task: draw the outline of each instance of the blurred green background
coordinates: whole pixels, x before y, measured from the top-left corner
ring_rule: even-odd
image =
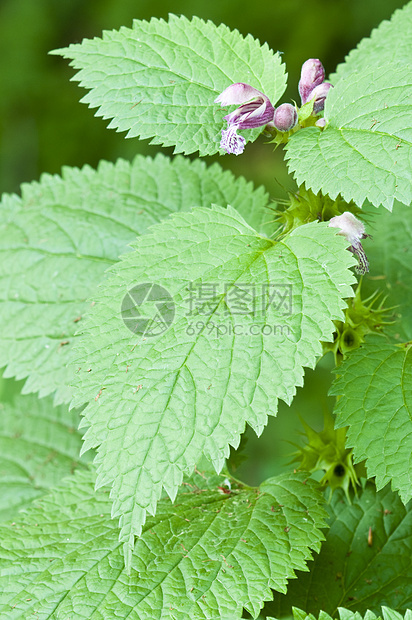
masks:
[[[308,57],[320,58],[329,74],[354,46],[384,19],[389,18],[394,10],[407,4],[401,0],[281,0],[275,2],[218,1],[198,2],[186,0],[5,0],[0,0],[0,192],[18,192],[20,183],[38,179],[42,172],[59,173],[63,165],[80,166],[87,163],[95,167],[100,159],[113,161],[120,157],[131,159],[137,152],[154,156],[161,148],[135,139],[125,140],[123,135],[106,129],[107,121],[93,117],[94,112],[78,102],[85,92],[69,80],[74,72],[62,58],[47,55],[49,51],[89,37],[100,36],[102,30],[130,26],[133,19],[167,18],[169,12],[190,16],[195,15],[236,28],[245,35],[249,32],[276,50],[281,51],[289,73],[289,85],[282,101],[298,100],[297,84],[301,65]],[[293,448],[284,441],[300,427],[298,413],[316,427],[322,426],[322,410],[327,404],[327,391],[331,381],[332,360],[326,357],[315,372],[307,371],[305,388],[299,390],[292,408],[282,405],[277,419],[272,419],[259,443],[252,432],[245,450],[253,459],[253,467],[240,466],[238,475],[255,484],[280,470],[288,460],[285,456]],[[275,153],[260,140],[247,148],[243,157],[228,156],[220,159],[221,164],[257,183],[265,184],[273,199],[285,196],[284,188],[291,189],[295,186],[287,174],[280,149]],[[0,399],[9,399],[23,384],[0,379]]]

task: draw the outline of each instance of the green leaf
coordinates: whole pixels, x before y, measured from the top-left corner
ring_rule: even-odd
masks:
[[[382,614],[376,615],[369,610],[363,615],[363,620],[381,620],[382,618],[385,620],[412,620],[412,614],[411,610],[407,610],[404,615],[401,614],[387,607],[382,607]],[[358,612],[354,612],[344,608],[339,608],[338,611],[340,620],[362,620],[362,615]],[[293,607],[292,610],[293,616],[293,620],[317,620],[313,614],[306,614],[303,610]],[[332,620],[332,616],[322,611],[319,612],[318,620]],[[276,620],[273,618],[266,617],[266,620]]]
[[[412,503],[405,507],[396,493],[391,492],[388,486],[378,493],[372,483],[368,483],[359,498],[354,498],[352,506],[346,501],[343,492],[336,492],[332,498],[328,531],[320,553],[309,565],[310,572],[299,574],[297,579],[289,584],[287,595],[274,594],[274,602],[264,607],[268,614],[280,618],[291,613],[292,606],[296,606],[316,616],[321,610],[335,617],[339,607],[348,608],[344,618],[352,610],[364,615],[368,609],[378,616],[381,612],[381,606],[386,605],[401,613],[412,607],[412,582],[410,578],[412,567]]]
[[[119,31],[105,31],[102,39],[93,38],[54,52],[72,60],[71,64],[79,71],[74,78],[91,91],[81,100],[93,108],[99,107],[96,115],[113,119],[108,127],[127,132],[127,137],[152,138],[151,144],[175,146],[175,152],[193,153],[198,150],[201,156],[218,153],[222,129],[226,128],[225,113],[214,101],[218,94],[232,83],[245,82],[265,93],[274,106],[286,88],[285,66],[281,62],[279,54],[270,50],[267,44],[262,45],[249,35],[244,39],[237,30],[232,31],[222,23],[219,27],[195,17],[190,20],[183,16],[169,15],[169,22],[153,18],[150,22],[134,20],[132,29],[122,27]],[[256,130],[248,136],[256,139],[260,132]]]
[[[368,342],[352,353],[339,368],[339,376],[332,385],[331,394],[342,395],[335,408],[337,427],[348,426],[347,435],[347,446],[353,448],[356,462],[367,459],[366,464],[369,478],[375,476],[378,489],[391,482],[393,490],[398,490],[404,504],[412,498],[412,461],[411,457],[412,435],[412,358],[410,346],[395,346],[382,342],[379,338],[377,343]]]
[[[393,64],[401,63],[407,65],[411,65],[412,27],[412,2],[409,2],[402,8],[395,11],[390,20],[382,21],[378,28],[373,30],[370,37],[362,40],[356,49],[352,50],[346,58],[344,63],[338,65],[336,72],[330,76],[331,83],[336,84],[339,79],[346,78],[350,79],[353,73],[361,71],[368,67],[377,66],[389,62]]]
[[[383,615],[384,620],[402,620],[402,615],[397,612],[393,610],[388,607],[382,607]],[[405,620],[411,620],[412,618],[412,610],[408,609],[410,610],[407,610],[404,616]]]
[[[412,265],[410,257],[412,245],[412,209],[405,209],[403,205],[395,204],[392,214],[382,210],[377,214],[371,226],[372,239],[366,239],[363,243],[370,262],[371,270],[370,275],[364,278],[363,287],[368,293],[372,293],[377,287],[387,298],[385,306],[394,308],[395,325],[385,326],[385,332],[390,334],[396,341],[401,342],[412,340]]]
[[[334,199],[340,193],[347,202],[354,200],[360,207],[367,198],[374,206],[382,205],[391,210],[395,199],[407,205],[412,201],[412,127],[410,121],[412,113],[412,72],[401,65],[379,63],[340,80],[328,94],[325,107],[326,128],[322,130],[312,127],[301,130],[292,136],[286,147],[289,169],[293,172],[299,186],[303,183],[315,192],[321,191]]]
[[[192,163],[180,157],[172,161],[160,154],[154,159],[139,156],[131,163],[121,160],[115,164],[101,162],[97,171],[87,166],[81,170],[65,168],[62,177],[43,175],[40,182],[22,185],[22,198],[4,195],[0,208],[0,366],[7,365],[5,377],[28,378],[24,392],[38,391],[42,397],[57,390],[56,402],[69,402],[72,391],[69,387],[72,376],[72,349],[81,320],[88,307],[87,298],[93,295],[108,266],[112,265],[138,235],[146,233],[149,226],[176,211],[185,211],[196,205],[210,206],[212,202],[231,205],[239,210],[253,226],[270,235],[274,229],[272,212],[268,207],[268,197],[262,188],[256,190],[242,178],[235,179],[230,172],[224,172],[217,163],[208,168],[201,162]]]
[[[18,510],[26,507],[36,498],[42,495],[52,487],[59,483],[62,478],[90,460],[90,457],[79,457],[82,442],[80,433],[76,430],[80,420],[79,412],[75,410],[69,412],[66,406],[54,407],[50,398],[40,400],[31,396],[17,397],[13,403],[0,403],[0,521],[16,518]]]
[[[159,620],[167,617],[182,620],[205,620],[212,617],[221,620],[240,620],[243,607],[256,617],[264,601],[272,598],[271,588],[284,592],[288,578],[294,577],[294,570],[306,570],[306,562],[311,556],[310,549],[318,551],[323,536],[319,528],[325,526],[323,499],[312,480],[305,481],[303,475],[288,474],[267,480],[257,489],[232,484],[231,491],[224,476],[205,479],[204,474],[197,474],[185,482],[174,505],[167,499],[160,500],[156,516],[148,520],[138,541],[132,557],[130,577],[126,572],[118,538],[118,523],[110,518],[111,504],[107,490],[93,491],[94,475],[83,471],[70,478],[49,496],[43,499],[13,526],[0,526],[0,612],[11,620],[38,614],[43,620],[55,618],[72,618],[88,620],[123,618]]]
[[[192,213],[177,214],[153,228],[151,234],[140,238],[133,246],[135,250],[111,269],[111,277],[101,286],[78,348],[76,405],[90,402],[84,413],[89,430],[85,437],[85,449],[99,445],[99,485],[113,484],[113,516],[121,516],[122,538],[131,549],[148,512],[153,514],[163,486],[173,498],[185,472],[190,472],[202,453],[220,469],[229,453],[229,445],[237,447],[246,422],[260,435],[270,414],[275,416],[279,397],[290,404],[297,387],[303,384],[303,366],[313,367],[322,350],[320,341],[331,340],[334,329],[332,319],[342,318],[343,299],[352,295],[353,274],[346,269],[356,261],[344,248],[347,242],[324,223],[313,223],[301,226],[279,242],[257,235],[236,211],[215,206],[211,209],[197,208]],[[153,323],[162,330],[158,336],[131,333],[122,320],[122,301],[133,287],[147,283],[165,288],[174,304],[174,320],[169,329],[163,323]],[[156,306],[136,306],[140,315],[154,316],[164,308],[160,297]],[[196,296],[199,291],[209,296],[199,302]],[[244,301],[239,313],[238,298]]]

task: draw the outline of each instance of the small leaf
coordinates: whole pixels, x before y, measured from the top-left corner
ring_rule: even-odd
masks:
[[[285,66],[281,63],[280,55],[250,36],[242,37],[237,30],[232,31],[225,25],[218,26],[195,17],[190,20],[183,16],[170,15],[168,22],[153,18],[150,22],[134,20],[132,29],[122,27],[119,31],[105,31],[102,39],[95,38],[54,52],[72,60],[71,64],[79,71],[74,78],[91,91],[81,100],[93,108],[98,107],[97,116],[113,119],[108,127],[127,132],[127,137],[153,138],[150,144],[175,145],[175,152],[192,153],[198,150],[201,156],[218,153],[222,127],[226,128],[225,113],[213,100],[230,84],[238,82],[248,83],[268,96],[274,106],[286,88]],[[260,131],[251,134],[255,140]]]
[[[357,462],[367,459],[366,464],[369,478],[375,476],[378,489],[391,482],[392,489],[398,491],[404,504],[412,498],[412,461],[411,457],[412,435],[412,352],[410,346],[395,346],[384,343],[380,340],[376,343],[368,342],[352,353],[339,368],[339,377],[335,380],[330,393],[336,395],[342,395],[335,408],[337,428],[348,426],[347,435],[347,446],[354,449],[354,457]]]
[[[86,300],[93,295],[108,266],[112,265],[138,235],[145,233],[149,226],[176,211],[185,211],[196,205],[210,206],[212,202],[231,205],[239,210],[250,223],[269,236],[274,229],[272,212],[268,207],[268,197],[262,188],[256,190],[242,178],[235,179],[230,172],[224,172],[217,163],[208,168],[201,162],[192,163],[179,156],[172,161],[159,154],[155,159],[137,156],[132,163],[120,160],[115,164],[100,162],[97,172],[86,165],[82,170],[65,168],[62,176],[43,175],[40,183],[23,184],[21,197],[4,195],[0,206],[0,367],[7,365],[5,377],[27,378],[23,392],[38,391],[42,397],[57,390],[56,403],[69,402],[72,392],[69,386],[72,379],[72,350],[78,329],[89,306]]]
[[[50,398],[40,400],[30,395],[16,398],[13,403],[0,403],[0,521],[16,518],[18,511],[29,506],[33,499],[45,494],[48,490],[60,482],[63,477],[71,473],[79,466],[85,466],[92,456],[79,457],[82,442],[80,433],[76,430],[80,420],[79,412],[75,410],[69,412],[66,406],[54,407]]]
[[[403,618],[401,614],[387,607],[383,607],[382,609],[383,613],[383,619],[386,620],[403,620]]]
[[[381,620],[382,618],[385,620],[408,620],[411,613],[409,609],[403,615],[387,607],[382,607],[382,614],[377,616],[372,612],[368,610],[363,616],[357,612],[350,611],[350,610],[340,607],[338,610],[340,620]],[[307,614],[303,611],[294,607],[292,608],[293,616],[293,620],[317,620],[313,614]],[[322,611],[319,612],[318,620],[332,620],[332,616]],[[275,618],[271,618],[267,616],[265,620],[275,620]]]
[[[341,79],[329,93],[325,105],[326,128],[322,131],[315,127],[303,129],[292,136],[286,147],[289,169],[293,172],[299,186],[302,182],[316,193],[320,191],[333,199],[340,193],[347,202],[354,200],[360,207],[367,198],[374,206],[382,205],[391,210],[395,199],[407,205],[412,201],[412,129],[410,121],[412,113],[412,71],[406,71],[404,65],[384,64],[380,63]]]
[[[288,474],[269,479],[257,489],[237,485],[233,480],[230,492],[225,478],[216,476],[207,479],[202,473],[186,480],[174,505],[167,499],[160,500],[157,515],[148,520],[131,558],[131,575],[127,576],[118,538],[118,522],[110,518],[111,503],[107,489],[94,493],[94,474],[83,471],[70,478],[49,496],[44,498],[13,525],[0,526],[0,613],[11,620],[39,615],[42,619],[67,618],[86,620],[97,618],[133,618],[137,620],[159,620],[167,617],[182,620],[205,620],[212,617],[221,620],[241,620],[243,607],[256,617],[264,601],[272,597],[271,588],[284,592],[288,581],[297,569],[306,571],[306,561],[311,558],[311,550],[319,551],[326,512],[322,507],[323,499],[312,480],[305,481],[303,475]]]
[[[330,508],[329,529],[319,555],[309,565],[310,572],[298,574],[298,579],[290,582],[286,596],[275,593],[274,602],[264,607],[267,613],[280,618],[291,614],[292,606],[298,606],[316,615],[322,610],[335,618],[338,608],[346,607],[343,618],[349,618],[349,613],[354,611],[364,614],[369,610],[381,617],[381,606],[385,605],[402,614],[412,606],[412,582],[410,578],[412,567],[412,502],[404,507],[396,493],[391,492],[388,486],[378,493],[372,483],[368,483],[359,498],[354,498],[352,505],[348,504],[342,492],[334,494]]]
[[[356,260],[345,248],[347,242],[325,223],[311,223],[300,227],[278,242],[256,234],[236,211],[215,206],[211,209],[198,208],[189,213],[177,214],[155,227],[133,245],[134,250],[111,270],[111,277],[101,286],[78,348],[76,395],[73,404],[90,403],[84,412],[86,425],[90,427],[85,436],[85,449],[98,446],[99,485],[113,484],[113,516],[121,516],[122,538],[131,549],[148,512],[153,514],[163,486],[173,499],[184,473],[192,471],[202,453],[220,470],[229,454],[229,446],[237,447],[246,422],[260,435],[270,415],[276,415],[278,398],[290,403],[298,386],[303,384],[303,366],[313,367],[322,350],[320,341],[331,339],[334,330],[333,319],[341,319],[346,297],[351,296],[354,277],[347,269]],[[147,282],[163,288],[174,305],[174,314],[158,335],[143,335],[129,331],[122,319],[122,299],[129,300],[134,287],[147,287]],[[145,291],[143,304],[136,302],[135,311],[138,316],[158,316],[163,307],[160,297],[151,303]]]

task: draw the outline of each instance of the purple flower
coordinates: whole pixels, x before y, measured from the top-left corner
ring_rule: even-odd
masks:
[[[311,94],[314,88],[320,85],[324,81],[325,75],[323,66],[319,59],[308,59],[302,66],[301,73],[301,77],[298,85],[299,93],[301,97],[302,105],[303,105],[312,99]]]
[[[326,97],[332,85],[328,82],[324,82],[325,74],[323,66],[319,59],[309,59],[302,65],[301,76],[298,87],[301,98],[302,104],[303,105],[314,99],[313,111],[313,115],[316,115],[322,111],[323,111]]]
[[[275,111],[273,121],[273,123],[276,129],[282,132],[287,132],[296,126],[298,119],[298,115],[296,110],[294,106],[290,104],[284,103],[279,106]]]
[[[237,129],[246,129],[264,126],[269,122],[273,120],[274,113],[274,109],[268,97],[254,87],[244,83],[234,83],[228,87],[215,99],[215,103],[219,103],[223,106],[236,104],[241,106],[223,118],[228,122],[228,128],[222,131],[222,136],[220,147],[230,153],[237,155],[241,154],[244,150],[246,142],[245,138],[237,134]]]
[[[329,227],[335,227],[341,229],[338,234],[346,237],[350,245],[349,249],[357,255],[359,263],[357,269],[358,273],[363,274],[369,271],[369,263],[360,240],[370,236],[365,233],[365,225],[360,221],[350,212],[344,212],[342,215],[331,218],[329,223]]]

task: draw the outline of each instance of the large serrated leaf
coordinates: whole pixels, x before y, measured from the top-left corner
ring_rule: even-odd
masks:
[[[132,618],[136,620],[178,619],[183,620],[240,620],[243,607],[256,617],[264,602],[272,597],[271,588],[285,593],[287,580],[294,576],[294,570],[305,570],[312,550],[319,551],[325,515],[322,498],[314,483],[300,475],[289,474],[269,479],[257,489],[242,486],[221,477],[197,474],[185,482],[174,505],[167,498],[160,501],[156,516],[148,520],[132,556],[130,577],[126,572],[118,536],[118,523],[110,518],[111,503],[107,491],[93,492],[94,474],[87,472],[73,476],[12,526],[0,526],[0,613],[9,619],[40,617],[44,620],[56,618],[72,618],[78,620],[111,620],[115,618]]]
[[[380,342],[374,343],[368,342],[349,356],[339,368],[339,376],[332,385],[331,394],[342,395],[335,408],[336,422],[339,427],[347,426],[347,446],[353,448],[356,461],[366,460],[368,476],[376,478],[377,487],[381,488],[390,481],[394,491],[398,490],[404,504],[412,498],[412,355],[410,346],[394,346]]]
[[[378,493],[372,483],[368,483],[359,498],[355,498],[350,506],[342,493],[334,493],[330,508],[329,528],[320,553],[309,565],[310,573],[299,574],[298,579],[290,582],[286,596],[275,593],[274,601],[266,606],[267,613],[278,618],[290,615],[293,606],[304,608],[307,613],[317,614],[322,610],[334,617],[340,607],[363,614],[370,610],[378,616],[381,611],[381,605],[387,606],[400,613],[412,608],[412,502],[405,507],[396,493],[391,492],[388,486]]]
[[[90,402],[84,413],[89,429],[85,436],[85,449],[98,446],[99,484],[113,484],[113,516],[121,516],[122,538],[131,549],[148,512],[153,514],[163,486],[173,498],[185,471],[191,471],[203,452],[220,470],[231,445],[236,447],[247,422],[260,435],[270,414],[275,416],[279,397],[289,403],[303,380],[303,366],[313,367],[322,350],[320,342],[330,340],[334,329],[332,320],[342,316],[343,299],[352,295],[353,275],[346,269],[354,263],[354,257],[344,249],[347,242],[324,223],[312,223],[298,228],[280,242],[256,234],[232,208],[213,207],[175,216],[152,228],[151,234],[140,238],[131,253],[113,268],[111,277],[101,286],[78,349],[78,379],[74,404]],[[131,333],[122,321],[122,299],[129,299],[128,291],[148,282],[165,288],[174,304],[174,322],[158,336],[147,337]],[[191,295],[198,290],[209,296],[203,306],[190,308]],[[240,298],[248,307],[239,311],[234,302]],[[161,299],[149,310],[155,314],[161,311]]]
[[[109,126],[120,131],[128,131],[127,137],[153,138],[151,143],[175,147],[175,152],[191,153],[198,150],[201,156],[218,153],[222,127],[226,127],[223,110],[213,101],[230,83],[245,82],[265,93],[274,106],[286,88],[285,68],[280,59],[280,55],[270,50],[267,44],[262,45],[249,35],[245,38],[221,23],[219,27],[195,17],[190,20],[183,16],[170,15],[168,22],[153,18],[150,22],[134,20],[132,29],[122,28],[118,31],[105,31],[101,39],[84,40],[81,44],[74,44],[65,49],[55,51],[72,60],[72,65],[79,70],[74,79],[91,92],[81,100],[91,107],[98,107],[97,115],[113,119]],[[250,137],[256,138],[259,133],[255,131]]]
[[[330,76],[332,83],[336,84],[338,80],[345,77],[350,78],[353,73],[371,67],[389,62],[393,64],[401,63],[410,66],[411,62],[412,30],[412,2],[408,2],[402,9],[396,10],[389,21],[385,20],[377,28],[373,30],[370,37],[362,40],[356,49],[352,50],[346,58],[344,63],[338,65],[336,72]]]
[[[132,163],[120,160],[115,164],[101,162],[97,171],[87,166],[81,170],[65,168],[62,177],[43,175],[40,183],[23,184],[21,197],[4,195],[0,209],[0,367],[7,365],[5,376],[28,377],[24,392],[39,391],[41,396],[57,391],[56,402],[68,402],[72,396],[70,390],[72,349],[81,318],[88,307],[86,300],[94,293],[106,270],[138,235],[144,234],[149,226],[176,211],[185,211],[194,206],[209,206],[213,202],[229,204],[238,209],[250,223],[264,233],[271,234],[274,228],[272,212],[267,208],[268,197],[262,188],[256,190],[242,178],[235,179],[230,172],[224,172],[217,163],[208,168],[201,162],[192,163],[178,156],[173,162],[160,154],[154,159],[137,156]]]
[[[80,460],[81,436],[77,429],[80,419],[79,411],[73,410],[69,412],[67,406],[54,407],[50,398],[40,400],[30,395],[16,398],[13,403],[0,403],[0,521],[15,518],[19,510],[26,507],[36,498],[44,494],[65,476],[71,473],[78,467],[87,463],[90,459],[89,455],[84,456]]]
[[[289,168],[293,173],[299,185],[303,183],[316,193],[320,191],[334,198],[340,193],[346,201],[355,201],[360,207],[367,198],[374,206],[382,205],[391,210],[395,199],[407,205],[412,201],[412,78],[412,68],[390,63],[384,64],[379,63],[341,79],[329,93],[325,105],[326,128],[322,131],[315,127],[304,129],[293,135],[286,147]]]
[[[364,246],[370,262],[371,271],[363,283],[363,289],[370,293],[378,289],[386,298],[385,306],[393,308],[395,324],[386,326],[385,332],[390,334],[397,342],[404,342],[412,340],[412,263],[410,258],[412,250],[412,209],[405,209],[403,205],[395,204],[392,214],[382,210],[376,216],[370,228],[372,235],[372,239],[365,239]]]

